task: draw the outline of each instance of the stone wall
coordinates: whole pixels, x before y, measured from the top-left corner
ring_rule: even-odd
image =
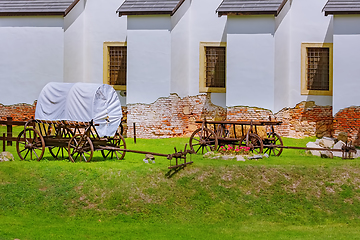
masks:
[[[35,117],[36,101],[33,105],[27,104],[20,104],[8,105],[6,106],[2,104],[0,104],[0,119],[2,120],[6,120],[6,117],[12,117],[14,121],[26,121],[31,119]]]

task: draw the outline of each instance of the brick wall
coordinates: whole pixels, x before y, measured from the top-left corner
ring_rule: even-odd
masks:
[[[333,129],[332,122],[332,107],[328,106],[318,106],[313,102],[302,102],[298,104],[293,108],[285,108],[274,115],[270,110],[258,108],[241,106],[237,107],[222,108],[211,103],[210,95],[201,95],[183,98],[179,98],[176,94],[172,94],[170,97],[158,99],[154,104],[136,104],[128,105],[128,136],[133,138],[133,124],[135,121],[136,127],[136,133],[137,137],[146,138],[161,138],[183,136],[190,136],[192,132],[198,128],[201,124],[195,124],[195,120],[203,120],[205,116],[207,120],[267,120],[276,118],[284,123],[280,126],[276,127],[276,131],[282,136],[293,137],[297,138],[307,136],[332,136]]]
[[[35,117],[36,101],[33,105],[27,104],[20,104],[8,105],[6,106],[2,104],[0,104],[0,116],[1,120],[6,120],[6,117],[11,117],[16,121],[26,121],[31,119]]]
[[[356,146],[360,146],[360,107],[357,107],[353,106],[340,110],[334,117],[333,125],[334,129],[334,135],[337,136],[339,132],[344,132],[348,133],[348,137],[354,142]]]
[[[151,104],[132,104],[128,105],[128,137],[133,137],[133,122],[136,126],[136,136],[144,138],[163,138],[183,136],[190,136],[192,132],[198,128],[200,124],[196,124],[195,121],[205,118],[209,120],[226,120],[226,109],[215,105],[211,103],[210,94],[186,97],[181,99],[178,95],[172,94],[168,97],[164,98],[160,98],[155,102]]]
[[[328,136],[332,136],[333,129],[332,120],[333,122],[332,111],[332,106],[318,106],[312,101],[305,102],[305,101],[298,104],[293,108],[285,108],[275,114],[276,119],[283,122],[283,124],[277,128],[279,135],[284,136],[298,138],[306,136],[315,136],[319,137]]]
[[[352,141],[355,141],[358,146],[360,145],[360,107],[351,107],[343,109],[332,118],[332,106],[318,106],[312,101],[298,103],[294,108],[285,108],[274,114],[270,111],[266,109],[239,106],[235,107],[224,108],[214,105],[211,101],[211,94],[186,97],[181,99],[177,94],[172,94],[168,97],[160,98],[155,102],[151,104],[131,104],[123,108],[124,121],[128,123],[124,125],[128,137],[133,137],[133,123],[136,123],[136,131],[137,137],[144,138],[163,138],[183,136],[189,136],[201,125],[194,122],[197,120],[201,120],[205,118],[208,120],[268,120],[269,116],[283,122],[282,126],[277,126],[276,131],[282,136],[297,138],[307,136],[331,136],[336,137],[339,132],[346,132]],[[34,118],[36,102],[32,105],[28,104],[17,104],[7,106],[0,104],[0,116],[3,121],[9,116],[13,117],[14,120],[25,121]]]

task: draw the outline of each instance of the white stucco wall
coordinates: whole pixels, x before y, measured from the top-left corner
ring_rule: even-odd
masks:
[[[85,46],[84,48],[85,40],[84,32],[85,24],[85,11],[86,0],[80,0],[76,5],[64,19],[65,26],[64,31],[64,47],[65,45],[64,54],[64,82],[86,82],[84,74],[85,72]]]
[[[65,82],[78,82],[103,83],[103,42],[126,42],[127,26],[127,16],[119,17],[116,11],[123,1],[113,0],[107,0],[105,5],[105,2],[94,0],[81,0],[71,11],[65,18],[66,27],[65,30],[65,69],[64,67]],[[119,95],[122,105],[126,105],[126,98]]]
[[[190,13],[191,13],[190,9],[191,5],[189,0],[186,0],[182,5],[171,18],[171,25],[172,23],[171,32],[171,85],[170,89],[171,93],[175,93],[182,97],[188,96],[189,92],[189,71],[190,67],[189,60],[190,33],[191,16]]]
[[[1,85],[0,104],[9,105],[19,103],[25,103],[32,104],[37,98],[43,86],[52,81],[59,82],[63,82],[63,68],[64,60],[63,56],[64,48],[64,42],[63,17],[22,17],[18,16],[14,17],[0,17],[0,81]]]
[[[112,41],[119,42],[126,42],[127,28],[127,17],[125,16],[119,17],[116,11],[123,2],[125,0],[106,0],[106,5],[104,1],[92,0],[87,0],[85,8],[85,44],[84,42],[85,50],[85,81],[95,83],[103,83],[103,43]]]
[[[160,97],[168,97],[170,94],[171,72],[171,21],[170,16],[128,16],[127,47],[128,52],[127,59],[127,104],[142,103],[150,103],[154,102]]]
[[[273,112],[277,112],[286,107],[290,107],[289,100],[289,90],[290,68],[290,30],[291,26],[290,1],[287,2],[280,13],[275,19],[275,59],[274,57],[275,64],[275,68],[274,73],[275,77],[274,82],[274,107]]]
[[[204,0],[192,0],[190,10],[190,32],[189,55],[189,62],[190,66],[189,73],[189,96],[199,95],[199,57],[200,49],[199,51],[200,42],[226,42],[226,34],[225,29],[227,16],[219,17],[215,11],[223,0],[207,0],[204,4]],[[211,97],[213,103],[217,105],[225,107],[226,105],[225,98],[225,93],[213,93]]]
[[[292,0],[291,8],[288,14],[291,14],[290,19],[291,23],[290,30],[290,66],[289,89],[289,107],[293,107],[298,103],[302,101],[315,101],[316,104],[324,106],[332,104],[332,96],[301,95],[301,43],[332,43],[333,39],[332,24],[332,16],[324,16],[322,10],[328,0]]]
[[[360,15],[346,15],[342,16],[340,15],[334,17],[334,35],[333,56],[334,60],[333,75],[333,84],[334,88],[333,95],[333,112],[334,116],[341,109],[352,106],[360,106],[360,98],[359,94],[360,84],[360,69],[359,65],[360,61]]]
[[[274,64],[275,44],[274,40],[275,20],[273,16],[229,16],[227,22],[227,74],[226,97],[226,104],[228,107],[235,106],[251,106],[264,108],[273,110],[274,106]]]

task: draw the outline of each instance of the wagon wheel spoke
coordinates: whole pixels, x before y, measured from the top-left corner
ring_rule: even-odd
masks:
[[[28,155],[30,151],[31,150],[25,149],[22,151],[26,150],[26,154],[25,154],[24,158],[25,160]]]
[[[64,159],[68,158],[68,154],[67,147],[66,145],[61,145],[59,146],[55,146],[49,147],[49,151],[52,156],[56,159]],[[71,139],[74,134],[73,133],[71,129],[66,127],[56,127],[56,133],[55,138],[66,142],[66,141]]]
[[[115,152],[115,155],[118,160],[119,160],[119,158],[117,152]],[[111,155],[111,157],[112,157],[112,156]]]
[[[106,158],[110,155],[111,151],[107,151],[109,152],[105,152],[103,155],[104,158]]]
[[[19,134],[16,143],[16,149],[19,156],[21,160],[32,160],[34,159],[38,161],[42,158],[44,153],[45,147],[45,143],[43,138],[37,130],[33,128],[27,128],[20,132]]]
[[[196,151],[197,154],[202,147],[203,146],[201,146],[199,146]]]
[[[76,135],[72,137],[68,144],[68,147],[69,159],[73,162],[77,161],[78,157],[80,162],[82,158],[87,162],[91,161],[93,154],[94,150],[93,145],[91,140],[87,135],[77,134]]]
[[[248,139],[248,143],[246,140],[246,136],[244,136],[240,139],[239,143],[240,147],[243,146],[245,146],[250,147],[250,151],[253,153],[254,153],[258,154],[263,152],[263,144],[261,138],[256,134],[254,134],[250,133]]]
[[[32,151],[38,160],[39,157],[36,152],[34,148]]]
[[[203,154],[212,150],[212,149],[216,149],[218,145],[218,141],[216,136],[214,132],[211,130],[207,128],[199,128],[193,132],[190,138],[189,145],[190,145],[190,149],[197,153],[199,153],[199,152],[201,148],[201,154]]]
[[[269,139],[270,139],[268,148],[270,149],[269,155],[274,154],[274,156],[280,156],[283,150],[280,146],[283,146],[283,143],[281,138],[278,134],[274,133],[271,133],[268,135]]]
[[[199,137],[199,141],[202,140],[203,134],[203,130],[201,129],[197,134]]]
[[[114,156],[118,159],[116,160],[121,160],[125,157],[126,151],[121,150],[124,149],[126,149],[126,145],[125,140],[122,135],[118,132],[113,136],[115,137],[111,138],[110,139],[107,143],[108,144],[106,145],[117,149],[105,149],[101,151],[103,158],[105,159],[110,156],[111,160]]]

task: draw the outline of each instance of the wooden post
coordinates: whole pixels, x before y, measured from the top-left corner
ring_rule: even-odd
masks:
[[[7,117],[7,124],[6,122],[7,128],[7,137],[8,141],[7,142],[7,146],[12,146],[12,140],[11,142],[12,134],[12,117]]]
[[[133,126],[134,140],[135,145],[136,143],[136,126],[134,121]]]
[[[3,143],[3,152],[7,151],[6,150],[6,143],[5,145],[6,139],[6,135],[7,134],[3,133],[3,139],[2,137]]]

